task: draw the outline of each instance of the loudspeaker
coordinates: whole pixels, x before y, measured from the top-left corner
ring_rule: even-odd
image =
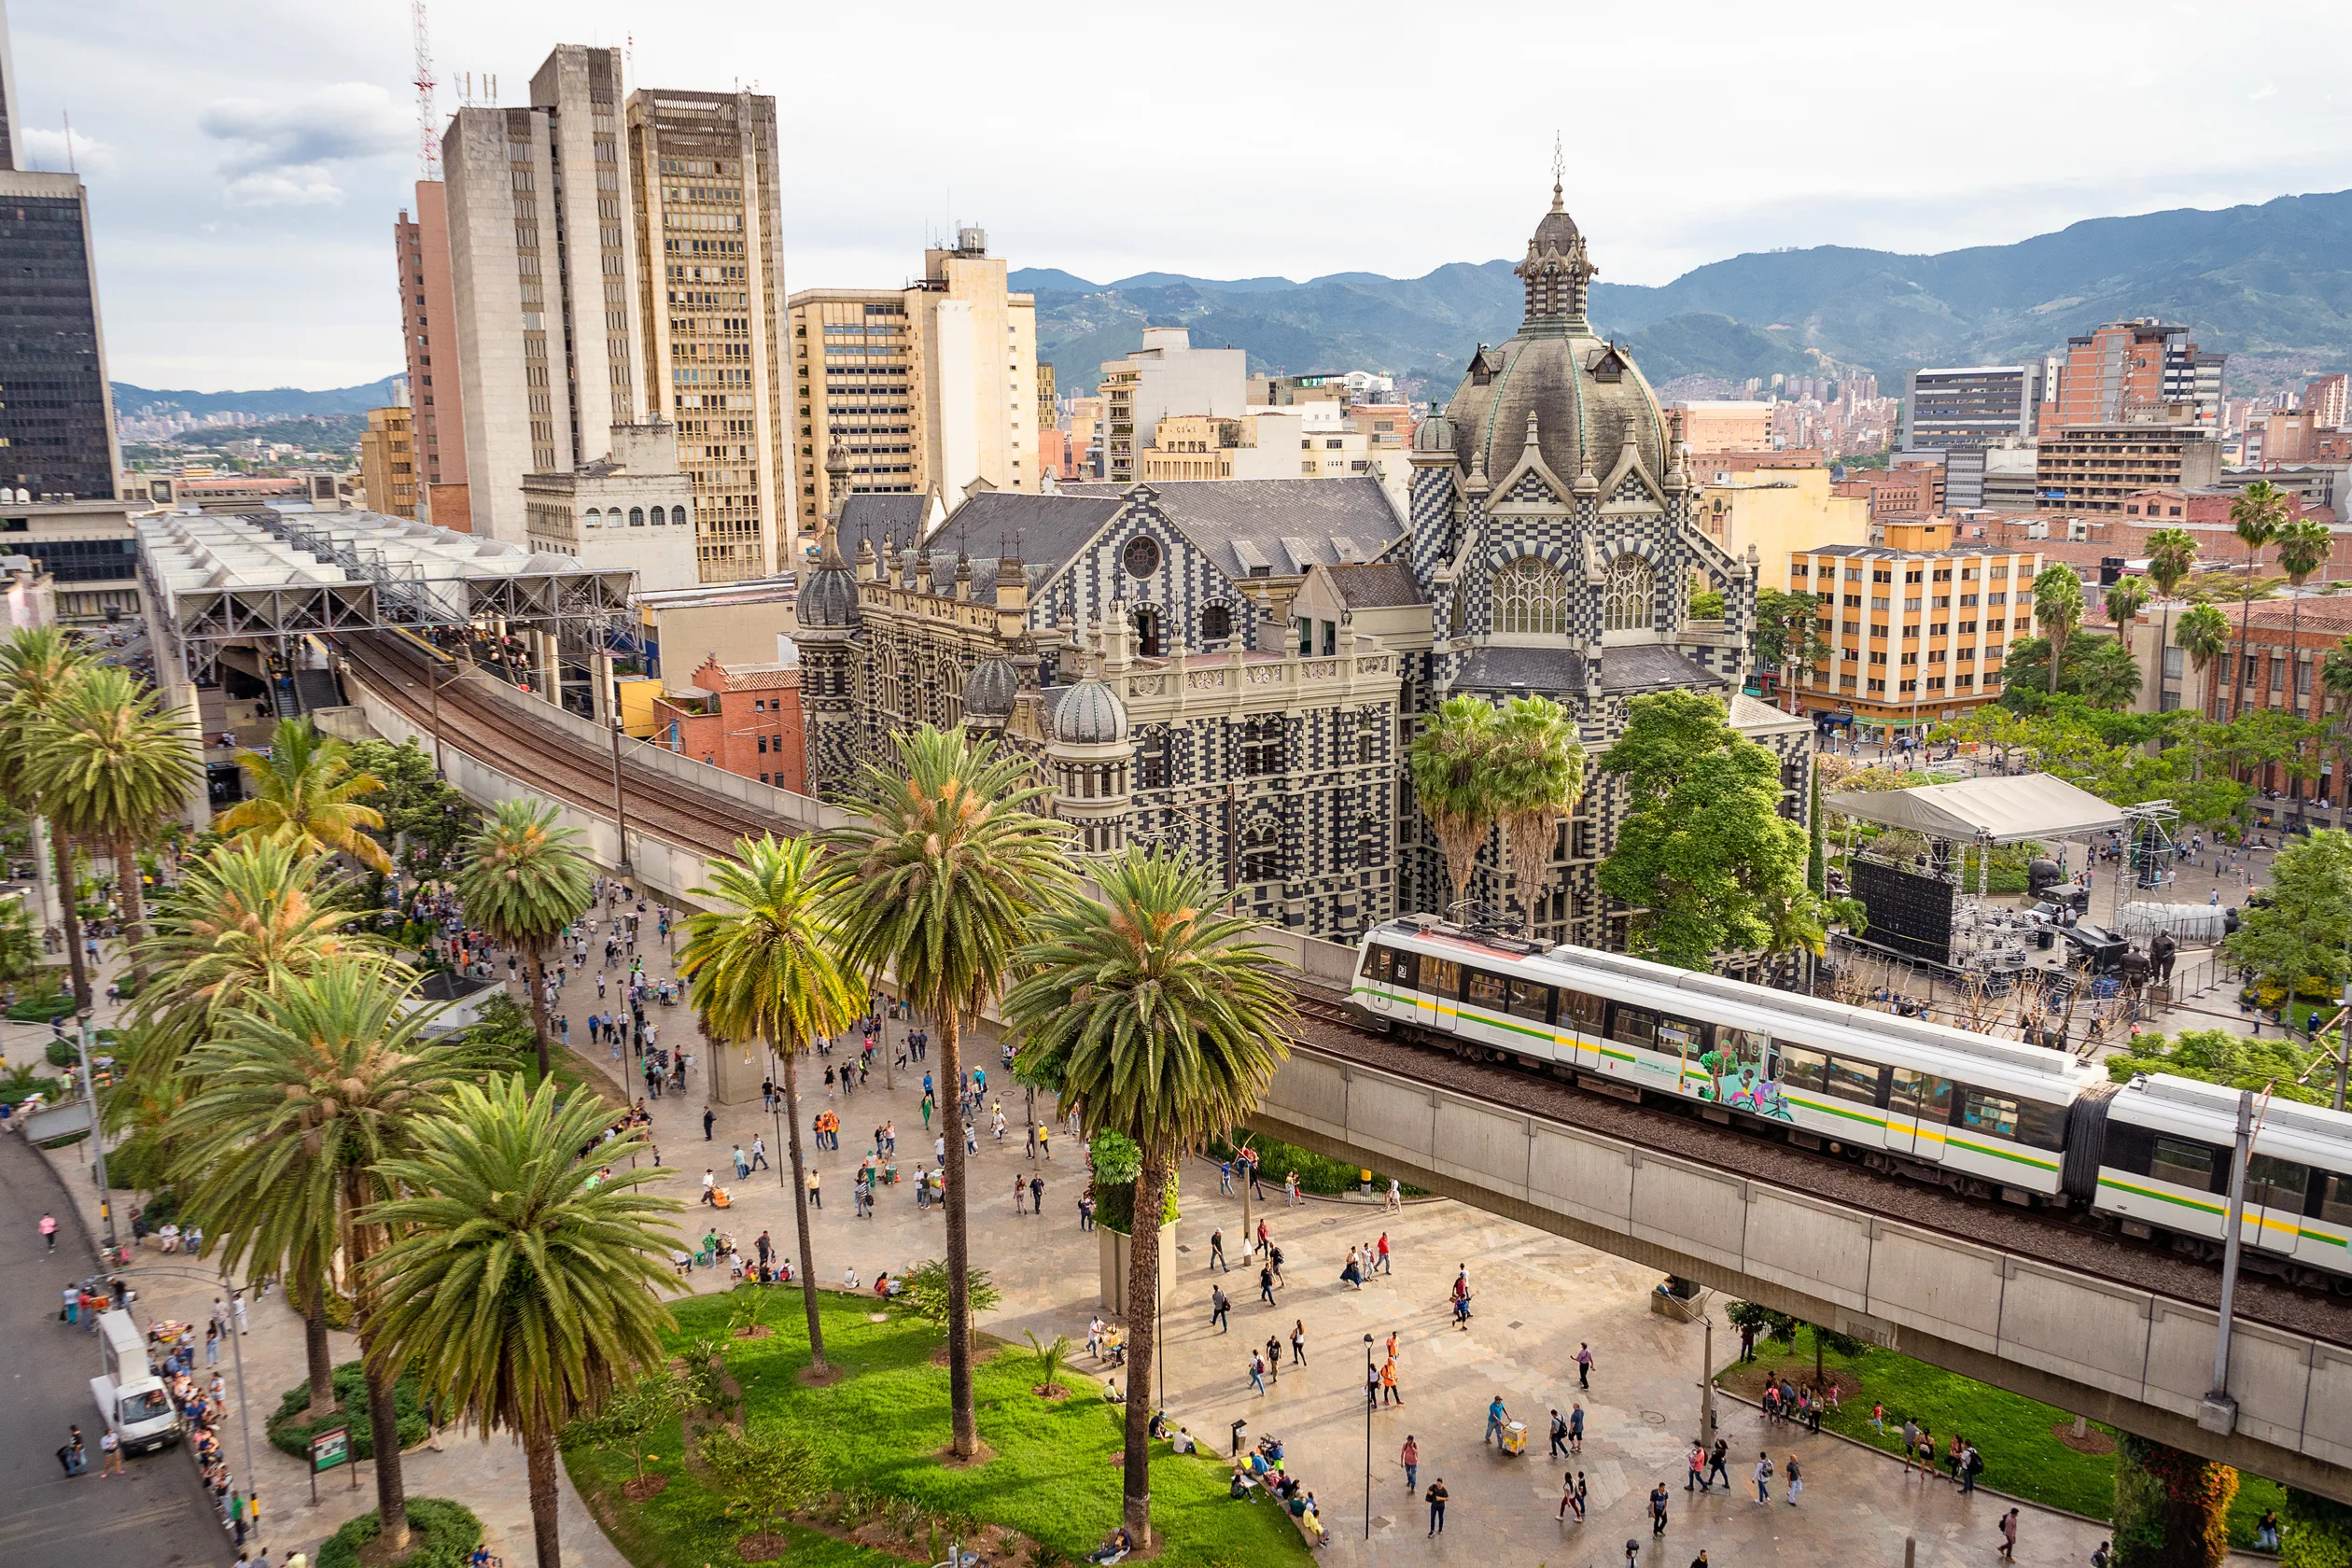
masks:
[[[1951,883],[1858,857],[1852,865],[1854,894],[1864,905],[1869,918],[1868,938],[1909,956],[1942,965],[1950,962],[1955,890]]]

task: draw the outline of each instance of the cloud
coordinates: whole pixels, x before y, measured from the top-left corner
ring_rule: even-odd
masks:
[[[70,166],[84,174],[109,174],[118,166],[114,147],[77,131],[71,133],[70,156],[66,131],[30,127],[21,130],[21,141],[34,162],[42,169],[63,171]]]
[[[382,88],[368,83],[347,82],[278,99],[233,98],[213,102],[199,117],[200,129],[225,147],[218,171],[228,179],[223,197],[232,204],[248,206],[320,204],[340,202],[343,195],[334,165],[401,152],[410,133],[403,114]]]

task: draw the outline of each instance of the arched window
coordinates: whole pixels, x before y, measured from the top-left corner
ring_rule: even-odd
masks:
[[[1200,632],[1204,644],[1223,641],[1230,637],[1233,628],[1233,617],[1230,608],[1223,604],[1211,604],[1203,609],[1200,615]]]
[[[656,527],[665,525],[665,509],[659,505],[650,509],[650,525]]]
[[[629,527],[640,527],[644,525],[644,517],[643,509],[638,507],[632,507],[629,511]]]
[[[1521,556],[1495,570],[1491,581],[1496,615],[1495,629],[1498,634],[1562,635],[1567,629],[1567,585],[1564,574],[1535,556]]]
[[[1283,880],[1282,859],[1279,827],[1272,821],[1261,819],[1245,827],[1239,847],[1239,875],[1242,883],[1265,883]]]
[[[582,521],[582,527],[593,529],[601,527],[601,513],[599,509],[592,507],[585,511]]]
[[[1655,573],[1649,563],[1638,554],[1628,552],[1611,562],[1604,583],[1603,611],[1604,632],[1649,630],[1654,628]]]
[[[1139,606],[1131,611],[1131,623],[1137,640],[1137,653],[1141,657],[1154,658],[1163,656],[1162,623],[1159,610],[1155,607]]]

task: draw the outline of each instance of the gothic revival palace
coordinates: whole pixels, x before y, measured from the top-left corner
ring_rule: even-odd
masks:
[[[1570,708],[1596,757],[1621,729],[1629,696],[1680,686],[1724,695],[1735,727],[1781,754],[1789,813],[1803,812],[1811,726],[1741,695],[1754,613],[1757,563],[1729,557],[1696,525],[1693,483],[1654,396],[1622,348],[1595,336],[1584,314],[1592,264],[1557,188],[1522,262],[1526,316],[1509,342],[1478,348],[1454,400],[1415,432],[1408,520],[1399,517],[1377,479],[1231,481],[1068,486],[1051,495],[977,492],[927,531],[925,497],[855,495],[835,509],[797,606],[812,788],[833,794],[898,731],[926,721],[991,730],[1037,759],[1084,850],[1105,854],[1130,843],[1176,843],[1229,870],[1254,912],[1311,935],[1346,936],[1394,913],[1444,909],[1452,892],[1402,766],[1418,718],[1449,694],[1549,695]],[[1596,768],[1534,915],[1540,935],[1612,946],[1623,934],[1595,883],[1621,809],[1621,794]],[[1517,890],[1490,867],[1473,895],[1499,904]],[[1694,619],[1691,595],[1708,588],[1723,595],[1720,619]]]

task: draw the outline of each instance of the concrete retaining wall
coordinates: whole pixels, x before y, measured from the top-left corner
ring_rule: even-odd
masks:
[[[2352,1350],[2241,1320],[2233,1332],[2229,1391],[2241,1407],[2236,1431],[2219,1437],[2195,1424],[2210,1377],[2218,1315],[2209,1309],[1871,1215],[1323,1055],[1300,1050],[1279,1073],[1253,1127],[1351,1163],[1373,1166],[1462,1200],[2135,1433],[2352,1504]]]

